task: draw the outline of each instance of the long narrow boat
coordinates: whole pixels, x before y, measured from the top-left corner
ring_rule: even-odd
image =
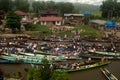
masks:
[[[120,56],[120,53],[111,52],[107,52],[95,51],[89,51],[89,53],[92,53],[101,55],[114,56]]]
[[[103,62],[97,62],[90,64],[83,65],[78,68],[74,69],[57,69],[57,71],[63,72],[64,71],[70,73],[68,72],[73,72],[85,70],[93,68],[100,67],[105,65],[110,64],[110,61],[104,61],[106,62],[101,63]]]
[[[101,68],[102,73],[105,75],[108,80],[118,80],[109,70],[105,68]]]
[[[103,58],[103,56],[98,55],[100,56],[96,55],[80,55],[80,57],[85,58],[89,58],[90,57],[92,59],[99,60]],[[104,56],[105,59],[112,60],[120,60],[120,56]]]
[[[19,55],[15,54],[4,55],[0,55],[0,59],[4,59],[5,62],[14,62],[18,61],[16,62],[21,61],[24,63],[31,63],[40,64],[43,58],[45,57],[50,61],[54,59],[55,61],[59,61],[63,60],[63,56],[61,59],[61,56],[45,55],[39,54],[35,54],[35,55],[32,53],[26,53],[22,54],[17,54]],[[1,62],[3,62],[2,60]]]

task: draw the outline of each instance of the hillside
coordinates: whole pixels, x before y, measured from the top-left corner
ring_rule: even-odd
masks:
[[[101,9],[98,8],[101,6],[87,4],[75,3],[73,3],[73,4],[75,8],[75,10],[78,10],[79,12],[88,11],[93,12],[97,12]]]

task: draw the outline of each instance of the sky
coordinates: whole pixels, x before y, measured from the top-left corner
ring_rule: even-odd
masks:
[[[103,3],[101,2],[105,0],[38,0],[41,1],[49,1],[62,2],[69,2],[76,3],[77,2],[87,4],[100,5]]]

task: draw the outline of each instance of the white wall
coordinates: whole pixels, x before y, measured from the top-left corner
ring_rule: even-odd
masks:
[[[56,21],[55,24],[57,25],[61,25],[63,23],[60,21]]]

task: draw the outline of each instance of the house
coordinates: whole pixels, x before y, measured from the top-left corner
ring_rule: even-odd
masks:
[[[32,15],[28,13],[23,12],[23,11],[18,10],[16,11],[15,12],[15,13],[22,17],[21,22],[24,23],[25,22],[26,23],[31,22]]]
[[[21,29],[24,30],[25,30],[25,25],[28,23],[34,23],[36,21],[32,18],[34,17],[29,13],[24,12],[20,10],[18,10],[14,12],[16,13],[16,14],[22,17],[21,22]]]
[[[106,21],[104,20],[94,19],[96,20],[90,20],[89,22],[90,26],[95,27],[93,28],[104,30]]]
[[[56,11],[51,10],[47,10],[47,11],[41,13],[41,17],[39,19],[41,25],[54,26],[58,26],[62,25],[63,21],[63,18],[60,16],[59,15]]]
[[[82,14],[64,14],[64,24],[71,25],[82,24],[84,22],[82,22],[84,18],[84,15]]]

